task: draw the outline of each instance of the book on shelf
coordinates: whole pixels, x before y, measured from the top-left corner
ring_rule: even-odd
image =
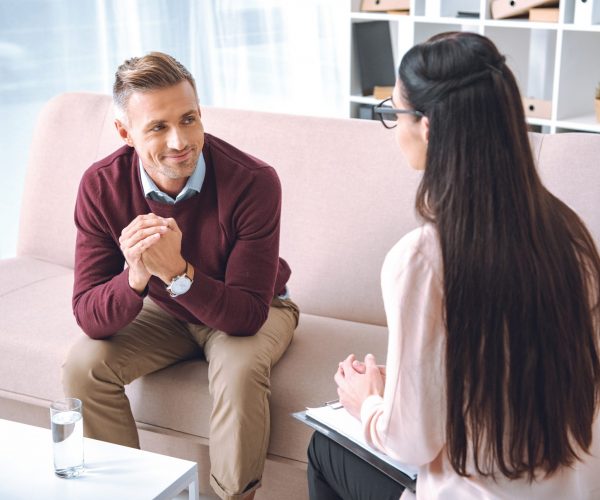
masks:
[[[417,468],[402,463],[371,447],[364,439],[361,423],[351,415],[340,404],[327,404],[316,408],[308,408],[304,411],[291,414],[297,419],[318,431],[358,456],[383,473],[414,493],[416,489],[417,473]]]
[[[394,86],[396,77],[395,73],[391,38],[389,22],[385,21],[354,22],[352,27],[359,73],[361,91],[363,96],[372,95],[375,86]]]

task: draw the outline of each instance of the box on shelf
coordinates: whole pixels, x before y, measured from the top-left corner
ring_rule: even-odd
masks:
[[[410,7],[410,0],[362,0],[361,5],[361,11],[368,12],[402,11],[408,11]]]
[[[530,98],[523,98],[523,104],[526,116],[530,118],[551,119],[552,100],[545,100]]]
[[[392,86],[375,86],[374,88],[373,95],[375,99],[381,99],[381,100],[389,98],[392,95],[394,87]]]
[[[600,24],[600,0],[575,0],[574,20],[574,24],[583,25]]]
[[[534,8],[530,9],[529,14],[529,21],[536,22],[541,22],[558,23],[559,19],[559,7],[543,7],[541,8]]]
[[[543,6],[558,5],[557,0],[493,0],[491,4],[491,10],[492,18],[497,19],[501,19],[524,15],[532,8]]]

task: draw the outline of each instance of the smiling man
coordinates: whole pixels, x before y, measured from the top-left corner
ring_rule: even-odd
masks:
[[[286,285],[291,270],[279,254],[281,191],[277,175],[269,165],[204,132],[194,79],[182,64],[166,54],[154,52],[140,58],[131,58],[118,68],[113,90],[117,130],[126,145],[88,168],[81,181],[75,209],[77,232],[73,310],[78,323],[86,334],[73,347],[62,369],[65,395],[83,400],[86,436],[128,446],[139,447],[137,428],[123,387],[135,379],[182,360],[203,356],[209,364],[209,386],[213,401],[210,431],[211,484],[221,498],[252,498],[260,483],[268,444],[269,420],[270,370],[287,349],[298,321],[298,309],[288,296]]]

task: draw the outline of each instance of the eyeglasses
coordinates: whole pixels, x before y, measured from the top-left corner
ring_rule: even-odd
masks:
[[[394,108],[390,105],[394,104],[391,97],[386,99],[374,107],[372,111],[377,114],[379,119],[385,128],[390,129],[396,127],[397,123],[398,114],[410,114],[418,117],[422,117],[425,115],[421,112],[416,110],[400,109]]]

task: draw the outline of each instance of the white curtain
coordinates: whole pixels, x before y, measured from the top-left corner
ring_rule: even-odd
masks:
[[[18,213],[28,149],[36,116],[44,102],[59,93],[69,91],[86,91],[110,93],[116,67],[127,58],[156,50],[172,54],[196,76],[201,104],[289,113],[335,116],[348,116],[347,94],[349,71],[349,0],[0,0],[0,133],[2,152],[0,211],[3,215],[3,230],[0,234],[0,258],[15,255]]]
[[[198,69],[200,87],[205,88],[211,102],[224,106],[308,114],[347,116],[348,62],[349,52],[348,25],[348,6],[346,0],[309,0],[295,1],[267,0],[228,0],[198,4],[197,18],[199,22],[192,27],[190,45],[194,47],[205,47],[194,60],[202,67]]]

